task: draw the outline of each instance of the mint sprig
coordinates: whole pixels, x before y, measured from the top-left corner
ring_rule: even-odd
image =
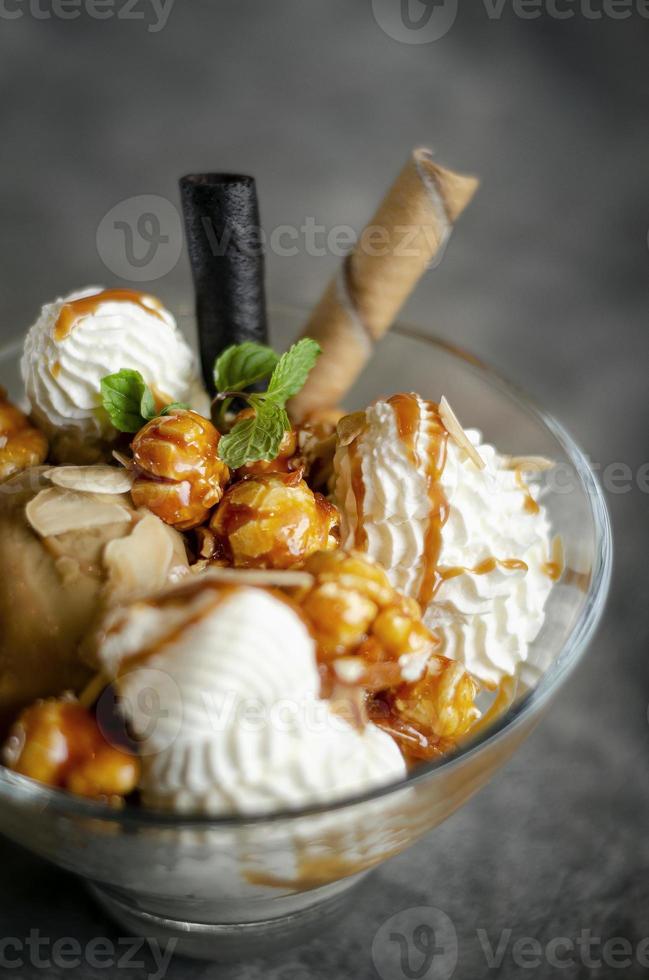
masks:
[[[301,390],[321,351],[320,346],[310,338],[303,338],[279,358],[270,349],[249,342],[226,350],[217,361],[214,374],[219,392],[216,401],[221,402],[219,416],[223,422],[226,408],[234,396],[244,398],[254,410],[255,415],[237,422],[229,432],[220,439],[218,455],[231,469],[237,469],[247,463],[274,459],[278,454],[284,433],[292,428],[285,408],[287,401]],[[269,377],[267,391],[259,393],[247,393],[245,389]]]
[[[217,391],[222,392],[229,391],[238,392],[270,377],[280,358],[272,348],[252,342],[245,342],[239,345],[233,345],[225,350],[216,361],[214,372],[214,377]]]
[[[149,421],[161,415],[165,415],[176,409],[186,409],[190,407],[182,403],[173,403],[158,412],[154,396],[140,372],[124,368],[118,372],[103,378],[100,385],[102,404],[108,414],[112,424],[119,432],[136,433]]]

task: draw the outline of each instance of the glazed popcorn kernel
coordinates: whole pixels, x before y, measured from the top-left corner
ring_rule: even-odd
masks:
[[[318,642],[320,653],[325,656],[341,655],[358,647],[367,634],[378,612],[378,606],[371,600],[357,591],[346,589],[337,582],[326,582],[317,586],[307,594],[302,603],[302,609],[311,624]]]
[[[333,581],[342,589],[353,591],[370,600],[379,608],[384,608],[396,602],[397,594],[390,583],[385,570],[359,553],[351,551],[336,550],[314,554],[305,564],[305,570],[314,576],[318,585]]]
[[[194,412],[186,410],[175,410],[170,414],[150,421],[136,436],[132,445],[134,460],[138,475],[132,490],[133,501],[137,507],[146,507],[166,523],[182,531],[194,528],[205,522],[214,506],[220,501],[230,477],[229,469],[217,456],[220,434],[210,421]]]
[[[461,664],[442,657],[433,657],[423,677],[415,683],[403,685],[396,693],[393,707],[400,718],[424,732],[429,732],[440,738],[457,738],[467,733],[480,715],[474,703],[478,690],[477,682],[469,675]]]
[[[136,789],[140,774],[140,764],[138,759],[111,746],[106,745],[99,748],[93,756],[87,759],[69,773],[65,788],[76,795],[93,799],[109,799],[113,800],[127,796]]]
[[[245,478],[229,488],[213,516],[210,525],[224,557],[237,567],[287,568],[300,564],[315,551],[336,547],[338,540],[339,515],[336,509],[319,494],[313,492],[301,478],[301,472],[290,474],[267,474]]]
[[[46,459],[48,454],[48,442],[43,433],[33,426],[25,415],[7,399],[5,391],[0,388],[0,480],[6,479],[28,468],[41,465]]]
[[[139,761],[108,744],[101,733],[93,716],[75,700],[49,700],[36,703],[24,710],[15,724],[4,747],[3,760],[9,769],[49,786],[66,789],[78,795],[96,799],[108,798],[114,801],[132,792],[137,786],[140,770]]]

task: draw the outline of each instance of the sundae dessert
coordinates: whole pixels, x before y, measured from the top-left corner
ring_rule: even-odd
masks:
[[[295,344],[281,356],[267,344],[262,255],[242,248],[235,232],[258,214],[253,180],[229,175],[192,175],[181,182],[194,278],[203,380],[199,382],[191,349],[158,299],[132,290],[85,290],[46,306],[27,336],[22,366],[30,415],[0,401],[0,712],[6,765],[25,777],[112,806],[134,805],[182,814],[260,814],[331,802],[402,780],[412,767],[452,754],[475,730],[485,707],[512,688],[544,620],[545,604],[561,569],[561,553],[533,480],[549,462],[538,458],[503,456],[474,429],[464,430],[442,392],[390,392],[359,412],[345,414],[341,401],[420,275],[444,244],[477,183],[435,165],[428,151],[416,151],[375,217],[395,246],[393,259],[357,247]],[[419,231],[415,262],[401,257],[397,229],[411,222]],[[225,254],[215,255],[205,228],[236,228]]]

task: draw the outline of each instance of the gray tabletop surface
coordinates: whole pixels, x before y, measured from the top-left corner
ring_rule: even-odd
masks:
[[[98,21],[83,7],[76,19],[63,19],[73,8],[7,0],[0,9],[1,149],[0,322],[3,341],[19,335],[44,301],[87,282],[112,282],[122,273],[119,256],[98,230],[105,214],[135,196],[154,195],[176,202],[176,179],[190,169],[244,170],[257,175],[266,229],[314,221],[360,229],[411,146],[431,143],[444,163],[482,175],[482,190],[462,222],[441,265],[426,277],[406,310],[409,320],[473,349],[521,383],[560,417],[602,469],[621,462],[635,475],[649,457],[648,322],[649,141],[647,137],[649,12],[641,2],[476,0],[456,11],[450,0],[419,30],[400,19],[397,0],[184,0],[162,10],[143,0],[126,15],[123,0],[108,8],[121,16]],[[168,980],[378,977],[370,951],[376,930],[397,910],[432,905],[451,917],[460,941],[456,977],[641,977],[648,972],[639,961],[649,929],[648,752],[648,573],[647,496],[618,486],[608,497],[616,538],[617,565],[607,614],[585,662],[565,687],[541,727],[493,782],[437,831],[378,870],[339,929],[276,959],[223,967],[175,959],[167,970]],[[0,845],[0,937],[78,938],[118,935],[74,880],[3,841]],[[339,258],[315,253],[300,238],[297,255],[268,254],[269,293],[274,302],[308,304],[316,300]],[[153,964],[107,969],[38,966],[25,955],[21,967],[1,966],[8,977],[141,978],[155,971]],[[190,288],[186,256],[162,255],[149,284],[172,306],[187,300]],[[576,951],[563,970],[554,961],[559,938],[577,941],[583,930],[600,942],[588,955]],[[528,936],[540,941],[543,955],[531,966],[513,945]],[[505,947],[500,966],[489,966],[484,944]],[[439,38],[424,36],[437,23]]]

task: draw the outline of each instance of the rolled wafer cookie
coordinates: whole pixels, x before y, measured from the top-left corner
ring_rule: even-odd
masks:
[[[457,219],[473,197],[479,182],[475,177],[461,175],[435,164],[428,148],[415,149],[372,220],[364,230],[355,249],[345,260],[339,273],[330,284],[302,333],[318,341],[323,351],[302,390],[289,404],[289,413],[299,422],[315,411],[338,405],[363,369],[372,353],[374,345],[392,325],[399,311],[434,258],[441,255]]]

